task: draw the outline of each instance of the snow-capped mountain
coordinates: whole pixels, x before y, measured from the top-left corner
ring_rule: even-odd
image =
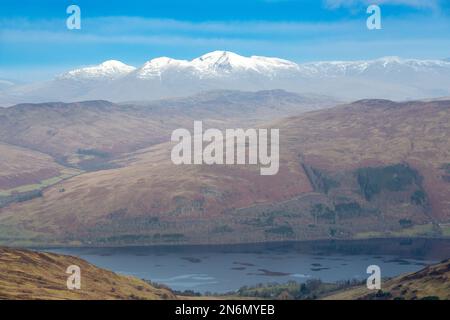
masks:
[[[128,74],[136,69],[135,67],[127,65],[119,61],[115,60],[110,60],[104,62],[97,66],[83,68],[70,71],[57,77],[57,79],[62,80],[114,80]]]
[[[305,64],[302,66],[317,75],[325,77],[350,76],[356,76],[367,75],[368,73],[381,75],[405,72],[434,72],[443,71],[450,67],[449,61],[441,60],[428,60],[406,59],[402,59],[398,57],[385,57],[380,59],[365,61],[330,61],[310,63]]]
[[[251,73],[258,73],[263,76],[271,76],[275,75],[279,72],[289,70],[294,71],[298,71],[298,65],[289,61],[276,58],[271,58],[255,56],[249,57],[244,57],[231,52],[223,51],[216,51],[204,55],[191,61],[183,60],[178,60],[165,57],[157,58],[149,61],[140,68],[136,70],[136,77],[140,79],[146,79],[159,78],[164,74],[170,72],[182,72],[201,79],[213,78],[230,76],[234,74]]]
[[[205,91],[221,89],[251,91],[277,89],[282,89],[298,93],[309,93],[326,95],[341,99],[352,100],[367,98],[380,98],[398,100],[425,98],[433,98],[450,95],[450,61],[436,60],[403,59],[398,57],[388,57],[365,61],[329,61],[298,64],[284,59],[257,56],[245,57],[228,51],[215,51],[189,61],[162,57],[150,60],[138,68],[113,60],[107,61],[99,65],[70,71],[48,82],[10,87],[0,92],[0,104],[10,104],[22,102],[71,101],[102,99],[118,102],[156,99],[194,94]]]
[[[229,74],[243,72],[253,72],[261,74],[265,76],[270,76],[275,75],[279,72],[289,70],[294,71],[298,71],[298,65],[290,61],[276,58],[271,58],[258,56],[244,57],[231,52],[220,51],[216,51],[204,55],[192,61],[191,65],[197,70],[199,75],[206,77],[210,76],[211,77],[227,75]]]

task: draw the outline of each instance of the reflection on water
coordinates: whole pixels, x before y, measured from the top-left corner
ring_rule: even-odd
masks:
[[[325,282],[355,279],[363,280],[367,277],[366,270],[367,266],[374,264],[381,266],[382,277],[390,277],[418,270],[428,264],[437,262],[450,257],[450,240],[424,240],[385,239],[381,240],[335,241],[242,245],[216,246],[117,247],[113,248],[69,248],[47,249],[49,251],[78,256],[96,265],[121,273],[165,284],[176,290],[192,290],[200,292],[208,291],[222,293],[236,290],[245,285],[254,285],[259,283],[296,281],[303,282],[309,279],[320,279]]]

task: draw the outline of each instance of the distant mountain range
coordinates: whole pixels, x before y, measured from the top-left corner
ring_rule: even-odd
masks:
[[[153,59],[138,68],[113,60],[107,61],[99,65],[70,71],[45,82],[22,85],[15,85],[8,81],[0,81],[0,105],[6,106],[18,103],[60,101],[68,102],[101,99],[117,102],[150,100],[185,96],[216,89],[256,91],[261,90],[282,89],[303,94],[307,93],[332,96],[339,99],[352,100],[367,98],[384,98],[396,100],[404,100],[433,98],[450,95],[450,60],[422,60],[388,57],[365,61],[335,61],[298,64],[287,60],[257,56],[245,57],[226,51],[214,51],[191,61],[174,59],[163,57]]]

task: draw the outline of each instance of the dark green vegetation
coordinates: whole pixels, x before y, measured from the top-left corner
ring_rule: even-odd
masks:
[[[14,193],[9,196],[0,196],[0,208],[8,206],[10,204],[14,203],[18,203],[28,201],[33,199],[38,198],[43,196],[42,190],[33,190],[31,191],[19,193]]]
[[[412,204],[426,209],[428,202],[427,196],[422,186],[422,178],[417,171],[404,164],[396,164],[388,166],[370,167],[359,168],[354,173],[348,172],[344,173],[344,177],[340,174],[332,178],[314,169],[305,169],[309,174],[309,180],[314,181],[315,191],[324,193],[326,197],[322,202],[313,204],[309,210],[314,220],[315,226],[322,223],[329,224],[338,224],[348,219],[366,216],[375,216],[379,215],[378,204],[374,205],[376,199],[384,204],[388,203],[389,200],[383,198],[396,198],[400,201],[408,200]],[[351,195],[347,192],[346,196],[340,195],[340,187],[345,187],[349,188],[355,184],[359,189],[355,191]],[[406,228],[405,219],[400,219],[400,224]],[[410,222],[408,226],[412,226],[412,221],[406,220]],[[314,173],[313,177],[310,173]],[[332,193],[329,191],[333,189]],[[362,198],[358,195],[361,194]]]
[[[307,175],[309,180],[315,191],[320,192],[326,193],[327,195],[330,189],[339,187],[340,183],[337,181],[332,179],[330,176],[318,169],[305,164],[301,164]]]
[[[356,171],[357,179],[360,189],[366,200],[370,201],[377,195],[378,195],[384,190],[395,192],[402,191],[413,184],[421,184],[422,180],[417,171],[404,164],[390,165],[392,166],[369,168],[361,168]],[[425,193],[420,189],[421,194],[418,196],[425,198]]]
[[[278,227],[271,228],[267,230],[266,231],[266,232],[283,236],[288,237],[292,236],[294,233],[292,227],[288,226],[276,226]]]
[[[447,163],[441,166],[441,170],[443,171],[443,175],[441,176],[444,181],[448,183],[450,183],[450,163]]]
[[[248,299],[295,300],[310,300],[321,299],[327,295],[361,285],[361,281],[342,281],[335,283],[325,283],[318,279],[311,279],[302,283],[294,281],[290,281],[285,283],[269,283],[259,284],[252,286],[244,286],[236,291],[221,294],[212,292],[199,293],[194,290],[174,291],[175,294],[179,296],[205,298],[216,297],[214,298]],[[153,286],[158,287],[158,285],[152,282],[148,282]]]
[[[183,234],[178,233],[168,234],[163,234],[157,233],[153,235],[133,235],[135,234],[127,235],[117,235],[105,238],[86,239],[86,244],[90,243],[114,245],[131,245],[137,243],[141,243],[150,242],[166,244],[182,243],[185,237]]]
[[[242,287],[237,291],[237,295],[241,297],[254,297],[266,299],[297,300],[308,300],[319,299],[331,293],[350,288],[362,284],[358,281],[345,281],[334,283],[325,283],[318,279],[312,279],[302,283],[292,281],[282,284],[275,283],[261,284],[250,287]]]
[[[77,152],[77,154],[81,155],[97,157],[102,158],[106,158],[110,157],[110,155],[109,153],[94,149],[78,149]]]

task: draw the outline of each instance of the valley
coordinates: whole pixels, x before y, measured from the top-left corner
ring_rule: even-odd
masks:
[[[59,1],[2,0],[0,16],[0,300],[20,300],[179,300],[142,303],[143,314],[155,318],[273,317],[283,319],[307,309],[306,303],[283,303],[269,300],[450,300],[450,37],[450,0],[346,0],[110,1],[106,3],[82,0],[65,4]],[[127,316],[140,308],[117,308]],[[332,308],[314,308],[314,315]],[[100,309],[114,310],[116,302]],[[256,300],[230,302],[201,300]],[[341,303],[345,315],[353,313]],[[17,315],[17,301],[11,307]]]

